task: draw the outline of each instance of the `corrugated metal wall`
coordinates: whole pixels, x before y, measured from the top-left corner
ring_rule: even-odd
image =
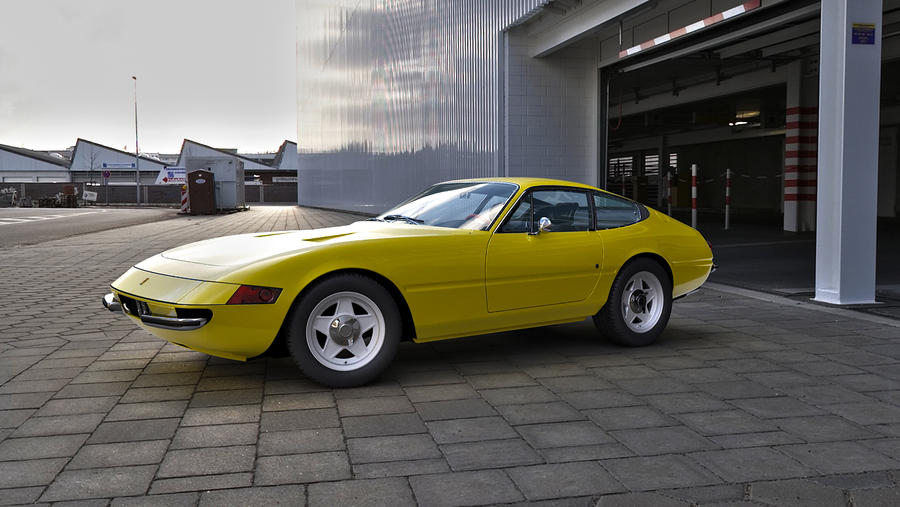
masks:
[[[383,210],[432,183],[450,179],[497,175],[500,47],[501,29],[540,4],[543,0],[297,0],[299,200],[300,204],[372,212]]]

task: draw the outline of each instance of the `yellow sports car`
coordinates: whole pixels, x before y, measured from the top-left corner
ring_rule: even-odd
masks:
[[[645,206],[590,186],[570,182],[530,178],[491,178],[445,182],[431,187],[380,216],[341,227],[230,236],[184,245],[142,261],[113,282],[103,302],[110,311],[121,311],[147,331],[170,342],[208,354],[239,360],[286,349],[307,376],[329,386],[356,386],[372,380],[390,364],[401,340],[421,342],[578,321],[591,316],[602,333],[623,346],[647,345],[658,338],[668,322],[672,300],[699,288],[714,267],[710,247],[697,231]]]

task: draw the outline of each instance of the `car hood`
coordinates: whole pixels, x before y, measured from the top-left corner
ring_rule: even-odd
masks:
[[[161,272],[176,270],[185,271],[174,266],[188,262],[199,273],[220,274],[244,266],[275,257],[302,253],[306,251],[347,242],[404,237],[468,234],[473,231],[408,224],[400,222],[361,221],[344,226],[310,230],[270,232],[229,236],[205,240],[174,248],[144,262],[150,271]]]

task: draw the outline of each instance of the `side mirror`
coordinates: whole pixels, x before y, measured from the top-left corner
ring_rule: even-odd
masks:
[[[538,223],[539,227],[538,226],[538,230],[530,234],[535,235],[540,233],[544,233],[552,231],[552,223],[549,218],[545,217],[541,217]]]

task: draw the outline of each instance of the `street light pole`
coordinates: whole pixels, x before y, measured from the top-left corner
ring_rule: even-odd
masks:
[[[137,77],[133,75],[132,78],[134,82],[134,107],[135,129],[135,157],[136,201],[137,205],[141,203],[140,188],[139,156],[138,133],[138,119],[137,96]]]

